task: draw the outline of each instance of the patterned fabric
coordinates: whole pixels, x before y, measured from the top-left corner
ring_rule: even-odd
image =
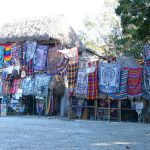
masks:
[[[141,95],[142,93],[142,68],[129,68],[128,78],[128,82],[127,91],[128,96],[134,97],[135,96]]]
[[[39,75],[41,74],[39,74],[35,76],[34,92],[34,95],[39,96],[48,96],[48,90],[50,82],[52,77],[44,74]]]
[[[83,70],[79,70],[78,73],[76,86],[75,91],[76,94],[86,95],[87,97],[88,85],[88,74]]]
[[[48,46],[44,45],[38,45],[36,51],[35,50],[34,64],[34,71],[38,71],[45,70],[46,65],[46,61],[47,57]]]
[[[73,95],[74,93],[74,89],[76,85],[77,76],[78,72],[78,62],[74,62],[76,63],[70,63],[68,66],[67,70],[68,84],[68,90],[69,96]]]
[[[17,43],[13,43],[12,46],[12,50],[11,48],[12,52],[12,64],[20,64],[21,54],[21,47],[22,49],[21,44]]]
[[[12,59],[11,51],[12,45],[10,44],[6,45],[5,44],[4,57],[4,61],[5,65],[10,65],[11,63],[11,57]]]
[[[144,51],[143,49],[144,53],[144,71],[143,78],[142,91],[142,95],[145,99],[150,100],[150,44],[148,44],[144,46]]]
[[[150,44],[148,44],[144,46],[144,52],[143,50],[144,56],[144,74],[150,75]]]
[[[130,71],[126,68],[122,68],[121,71],[120,77],[121,75],[120,80],[120,91],[118,93],[110,94],[108,95],[114,99],[118,99],[118,100],[122,99],[126,99],[127,97],[127,87],[128,75],[128,71]]]
[[[67,69],[69,62],[69,58],[68,58],[64,56],[62,61],[57,65],[57,70],[59,75],[65,75],[67,73]]]
[[[115,63],[100,63],[99,66],[99,80],[100,78],[99,84],[99,88],[100,92],[105,93],[115,93],[119,92],[120,78],[120,69],[121,69],[120,65],[119,65]]]
[[[3,87],[3,83],[1,77],[0,80],[0,94],[1,96],[3,92],[3,88],[1,87]]]
[[[26,64],[26,56],[27,46],[25,42],[22,46],[21,57],[21,65],[24,67]]]
[[[59,67],[59,65],[63,59],[64,57],[64,55],[58,51],[57,50],[53,50],[53,47],[52,49],[50,48],[49,47],[47,59],[47,64],[46,69],[47,67],[46,71],[47,69],[47,74],[54,75],[58,74],[57,64]]]
[[[33,75],[34,73],[33,60],[30,60],[26,65],[26,71],[28,75]]]
[[[37,43],[35,42],[27,42],[25,43],[26,45],[26,61],[27,63],[31,60],[33,59],[37,45]]]
[[[2,90],[3,96],[9,95],[9,85],[8,81],[3,81]]]
[[[98,99],[98,62],[96,61],[92,62],[90,62],[88,63],[89,67],[95,67],[95,71],[93,73],[89,73],[88,76],[88,94],[87,99],[91,100],[95,100]]]
[[[3,66],[4,56],[4,46],[0,46],[0,70]]]
[[[21,79],[14,79],[13,83],[10,89],[10,94],[15,94],[18,90],[20,86],[21,82]]]
[[[23,95],[33,95],[34,93],[34,77],[33,79],[30,75],[30,77],[27,77],[23,79],[22,86]]]

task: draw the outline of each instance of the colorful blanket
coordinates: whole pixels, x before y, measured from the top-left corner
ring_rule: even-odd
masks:
[[[133,96],[138,96],[142,94],[142,68],[129,68],[128,78],[127,91],[128,96],[135,97]]]
[[[88,85],[88,74],[83,70],[79,70],[78,72],[76,85],[75,92],[77,94],[86,95],[87,97]]]
[[[38,74],[35,76],[34,89],[34,95],[37,96],[48,96],[48,90],[50,82],[52,77],[45,74]]]
[[[22,89],[23,95],[33,95],[34,93],[34,77],[33,79],[30,75],[30,77],[27,77],[23,79],[22,85]]]
[[[57,64],[59,67],[59,65],[63,59],[64,57],[64,55],[57,50],[54,50],[53,46],[52,48],[49,48],[48,53],[47,60],[46,71],[47,69],[47,74],[54,75],[58,74]]]
[[[21,79],[14,79],[14,80],[11,87],[10,88],[10,94],[15,94],[18,90],[21,84]]]
[[[47,54],[48,50],[48,46],[44,45],[37,45],[37,48],[35,52],[34,63],[34,71],[38,71],[45,70],[46,64]]]
[[[76,83],[78,72],[78,62],[73,62],[75,63],[70,63],[68,66],[67,70],[68,84],[68,90],[69,96],[73,95],[74,94],[74,90],[76,85]]]
[[[95,100],[98,99],[98,62],[96,61],[91,62],[87,63],[89,64],[89,67],[95,67],[95,71],[93,73],[89,73],[88,76],[88,94],[87,99],[91,100]]]
[[[115,93],[119,92],[120,78],[120,69],[121,69],[120,65],[119,65],[115,63],[100,63],[99,66],[99,91],[103,93]]]
[[[121,71],[120,77],[121,75],[120,80],[120,91],[117,93],[110,94],[108,95],[114,99],[118,99],[118,100],[122,99],[126,99],[127,97],[127,87],[128,75],[128,71],[130,71],[126,68],[122,68]]]
[[[12,46],[12,50],[11,48],[12,52],[12,61],[11,59],[12,63],[13,64],[20,64],[21,54],[21,49],[22,51],[21,47],[22,48],[21,44],[17,43],[13,43]]]
[[[0,46],[0,70],[3,66],[4,56],[4,46]]]
[[[5,44],[4,57],[4,61],[5,65],[10,65],[11,63],[11,57],[12,59],[11,51],[12,45],[10,44],[6,45]]]
[[[31,60],[33,59],[37,46],[37,42],[28,42],[24,43],[26,44],[26,61],[27,63]]]

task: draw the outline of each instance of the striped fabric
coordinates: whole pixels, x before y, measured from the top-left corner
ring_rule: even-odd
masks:
[[[110,94],[109,95],[110,97],[114,99],[119,99],[117,100],[122,99],[126,99],[127,97],[127,88],[128,74],[128,69],[126,68],[122,68],[121,71],[120,77],[121,75],[120,80],[120,89],[118,93]]]
[[[68,90],[69,96],[73,95],[74,94],[74,90],[76,85],[77,76],[78,72],[78,62],[73,62],[75,63],[70,63],[68,66],[67,70],[68,82]]]
[[[89,62],[89,67],[92,67],[93,65],[97,67],[96,68],[94,72],[93,73],[89,73],[88,78],[88,90],[87,99],[91,100],[95,100],[98,99],[98,62],[96,61],[94,62]]]
[[[12,64],[20,64],[21,54],[21,44],[17,43],[13,43],[12,46],[12,50],[11,48],[12,52]]]
[[[7,66],[7,64],[10,65],[12,56],[11,54],[11,50],[12,46],[10,43],[9,45],[5,45],[4,56],[4,61]]]
[[[3,66],[4,54],[4,46],[0,46],[0,68],[4,67]]]
[[[133,96],[138,96],[142,94],[142,69],[141,67],[139,68],[129,68],[128,78],[127,91],[128,96],[135,97]]]

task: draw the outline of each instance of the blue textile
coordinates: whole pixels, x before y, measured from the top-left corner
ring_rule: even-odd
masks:
[[[4,47],[2,46],[0,46],[0,68],[4,67],[3,66],[4,56]]]

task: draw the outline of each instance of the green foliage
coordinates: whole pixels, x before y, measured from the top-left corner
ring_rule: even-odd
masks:
[[[128,55],[133,55],[137,58],[139,58],[142,56],[141,54],[144,43],[145,44],[150,42],[150,1],[148,0],[119,0],[119,5],[116,10],[116,14],[120,16],[121,18],[121,23],[122,27],[123,35],[121,39],[116,40],[117,50],[121,49],[125,51],[123,52]]]

